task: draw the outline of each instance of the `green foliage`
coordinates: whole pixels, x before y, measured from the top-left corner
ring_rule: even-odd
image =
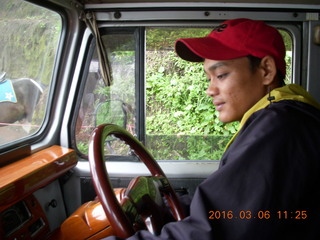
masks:
[[[84,154],[88,154],[89,144],[87,142],[79,141],[77,143],[77,147],[80,152]]]
[[[205,78],[202,64],[198,64],[192,63],[182,60],[176,56],[174,52],[170,51],[156,54],[154,52],[147,54],[147,63],[153,63],[148,65],[146,76],[147,82],[147,134],[177,134],[181,135],[198,134],[205,135],[212,134],[220,136],[233,134],[236,130],[236,124],[224,124],[219,121],[217,113],[212,103],[212,99],[206,95],[205,91],[208,84]]]
[[[163,28],[159,27],[153,28],[151,27],[147,29],[147,51],[171,50],[173,50],[174,42],[179,38],[184,38],[195,37],[204,36],[208,34],[213,28],[169,28],[167,27]]]
[[[96,109],[96,124],[97,126],[104,123],[112,123],[122,127],[127,127],[125,126],[124,125],[124,120],[125,118],[124,113],[122,109],[122,102],[120,101],[106,101],[106,102],[99,104]]]
[[[146,146],[151,152],[156,159],[169,160],[213,160],[211,159],[219,160],[223,152],[224,148],[227,143],[229,139],[223,136],[218,136],[210,135],[206,136],[200,135],[147,135]]]
[[[205,78],[202,64],[191,63],[183,60],[176,56],[173,51],[151,51],[147,53],[146,90],[147,98],[146,109],[147,115],[146,120],[147,142],[147,146],[157,159],[168,159],[201,160],[220,159],[221,155],[226,144],[232,135],[236,132],[238,123],[224,124],[218,119],[218,113],[215,109],[212,103],[212,99],[206,95],[205,91],[207,88],[208,83]]]
[[[0,71],[7,72],[7,78],[15,78],[28,77],[34,79],[47,85],[50,83],[57,45],[61,30],[61,19],[58,14],[24,1],[18,0],[1,0],[0,7],[0,32],[3,33],[0,38],[0,47],[1,51],[0,58]]]
[[[146,121],[147,141],[147,146],[156,157],[156,159],[190,159],[195,160],[208,159],[219,159],[223,153],[225,145],[236,131],[239,123],[222,124],[218,118],[218,113],[215,109],[212,103],[212,99],[205,94],[208,83],[205,79],[202,63],[193,63],[185,61],[176,56],[173,50],[175,40],[179,38],[192,37],[201,37],[207,35],[211,29],[198,28],[152,28],[147,30],[147,69],[146,73],[147,115]],[[288,68],[286,80],[288,84],[291,80],[291,57],[290,52],[292,48],[292,41],[290,36],[287,32],[280,30],[285,42],[287,53],[286,59]]]

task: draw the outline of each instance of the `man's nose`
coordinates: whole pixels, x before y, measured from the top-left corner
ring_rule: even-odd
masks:
[[[213,97],[217,95],[218,93],[218,89],[215,84],[211,81],[210,81],[209,85],[206,91],[206,94],[211,97]]]

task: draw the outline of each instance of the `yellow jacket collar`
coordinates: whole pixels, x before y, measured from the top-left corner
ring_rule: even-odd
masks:
[[[274,101],[273,99],[272,102],[278,102],[284,100],[293,100],[303,102],[307,104],[311,105],[319,109],[320,109],[320,104],[305,90],[300,86],[295,84],[291,84],[283,87],[274,89],[271,91],[270,95],[274,97]],[[268,99],[269,94],[267,94],[251,108],[245,113],[241,121],[240,120],[240,125],[238,130],[234,135],[227,145],[225,149],[226,150],[231,144],[247,120],[253,113],[270,105],[270,101]]]

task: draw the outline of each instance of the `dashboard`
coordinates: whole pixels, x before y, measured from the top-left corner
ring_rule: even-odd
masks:
[[[63,207],[62,200],[58,196],[54,196],[47,190],[58,184],[57,179],[75,166],[77,162],[76,154],[73,150],[57,146],[53,146],[32,154],[12,163],[0,168],[0,239],[8,240],[31,239],[46,239],[49,235],[53,228],[49,223],[53,219],[58,217],[59,213],[58,209]]]
[[[30,239],[35,238],[39,239],[44,238],[48,235],[50,231],[47,219],[43,210],[36,198],[32,194],[26,198],[3,211],[0,216],[1,228],[1,234],[0,232],[1,239]]]

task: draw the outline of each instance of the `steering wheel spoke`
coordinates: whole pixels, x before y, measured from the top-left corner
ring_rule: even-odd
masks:
[[[166,205],[161,192],[162,185],[162,181],[163,177],[155,177],[150,176],[146,177],[138,177],[133,179],[129,185],[124,195],[123,201],[120,203],[124,212],[129,219],[133,225],[135,230],[147,229],[151,232],[156,235],[160,233],[162,226],[166,223],[175,220]]]

